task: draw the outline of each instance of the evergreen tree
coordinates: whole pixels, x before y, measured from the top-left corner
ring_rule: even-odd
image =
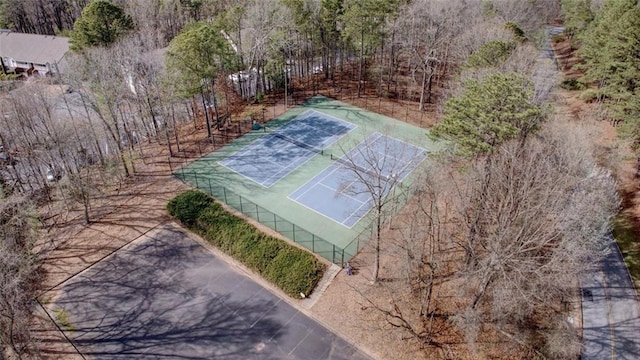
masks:
[[[94,0],[82,10],[81,17],[74,23],[74,27],[70,37],[72,50],[78,51],[86,47],[97,46],[106,46],[113,43],[130,30],[134,28],[133,20],[129,16],[125,14],[123,9],[106,0]]]
[[[489,76],[482,80],[471,80],[466,83],[464,91],[460,96],[449,99],[445,105],[444,115],[441,121],[433,127],[431,135],[453,141],[458,146],[457,150],[459,154],[469,156],[492,152],[495,147],[510,139],[518,137],[524,138],[531,132],[536,130],[540,121],[544,118],[544,112],[541,106],[534,103],[534,90],[532,82],[528,79],[514,73],[506,74],[497,73]]]
[[[351,43],[358,50],[360,54],[358,78],[358,91],[357,96],[360,97],[363,85],[365,68],[364,63],[366,55],[372,50],[383,45],[385,38],[384,26],[388,18],[392,18],[397,15],[397,9],[405,1],[401,0],[345,0],[343,13],[340,19],[344,27],[342,31],[343,38],[347,43]]]
[[[495,66],[505,61],[509,56],[515,47],[515,43],[509,43],[499,40],[493,40],[483,44],[467,58],[466,66],[473,68]]]
[[[635,0],[609,0],[597,14],[592,24],[582,36],[582,46],[580,53],[584,60],[585,73],[584,78],[598,86],[598,95],[606,102],[611,119],[624,123],[622,134],[640,140],[640,126],[639,122],[640,108],[638,97],[640,90],[640,13]]]
[[[177,77],[176,85],[181,95],[188,97],[200,93],[204,99],[208,98],[209,105],[213,105],[217,126],[221,126],[215,91],[216,79],[220,70],[235,71],[239,64],[238,58],[218,27],[206,22],[195,22],[187,25],[183,31],[171,41],[166,59],[168,71]],[[208,111],[205,111],[209,136],[211,136],[211,126],[209,122]]]
[[[580,35],[588,28],[589,24],[593,21],[594,17],[593,11],[591,9],[591,0],[561,0],[561,7],[564,17],[565,32],[570,36]]]

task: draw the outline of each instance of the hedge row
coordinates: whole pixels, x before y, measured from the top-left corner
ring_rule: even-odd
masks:
[[[300,297],[300,293],[307,295],[311,292],[323,274],[325,266],[311,254],[292,245],[283,240],[266,235],[242,219],[226,211],[208,195],[199,191],[189,190],[172,199],[168,204],[167,208],[169,213],[187,227],[204,238],[212,244],[254,270],[279,287],[289,295],[293,297]]]

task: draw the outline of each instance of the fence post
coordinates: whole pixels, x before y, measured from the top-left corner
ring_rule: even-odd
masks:
[[[211,186],[211,182],[210,178],[206,179],[208,180],[209,190],[209,194],[212,195],[213,195]]]
[[[196,188],[199,188],[197,174],[194,170],[193,174],[195,178]]]
[[[277,224],[276,215],[277,214],[273,213],[274,223],[274,230],[277,231],[278,231],[277,228]]]
[[[242,202],[242,196],[238,195],[240,204],[240,209],[241,213],[243,213],[244,214]]]
[[[223,186],[223,192],[224,200],[225,204],[228,204],[226,192],[226,187]]]
[[[312,234],[312,252],[316,253],[315,252],[315,236],[312,232],[311,236]]]
[[[296,225],[292,223],[293,227],[293,233],[292,231],[293,236],[291,237],[293,237],[293,241],[296,242],[295,231]]]
[[[259,208],[257,204],[256,205],[256,217],[258,222],[260,222],[259,215]]]

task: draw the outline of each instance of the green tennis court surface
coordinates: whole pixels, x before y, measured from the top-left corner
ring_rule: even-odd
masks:
[[[371,200],[345,168],[344,158],[348,157],[353,168],[373,176],[401,181],[404,189],[408,188],[419,172],[426,154],[437,151],[440,147],[428,139],[426,130],[337,101],[322,97],[315,97],[270,122],[265,129],[255,130],[177,171],[176,176],[280,233],[286,237],[335,263],[341,264],[357,253],[371,236]],[[378,155],[381,161],[357,157],[369,151]],[[384,189],[385,194],[393,189]]]

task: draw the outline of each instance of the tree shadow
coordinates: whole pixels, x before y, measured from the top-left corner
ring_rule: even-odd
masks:
[[[53,306],[58,309],[57,314],[65,313],[69,321],[62,321],[58,315],[57,322],[82,353],[102,359],[122,358],[239,359],[258,357],[280,351],[277,346],[278,331],[285,325],[271,316],[278,298],[247,293],[239,295],[232,291],[233,285],[244,281],[244,277],[232,272],[226,267],[211,268],[212,257],[205,249],[190,241],[175,241],[182,233],[178,230],[125,248],[76,277],[62,287],[60,295]],[[223,286],[214,282],[222,276],[226,276]]]

